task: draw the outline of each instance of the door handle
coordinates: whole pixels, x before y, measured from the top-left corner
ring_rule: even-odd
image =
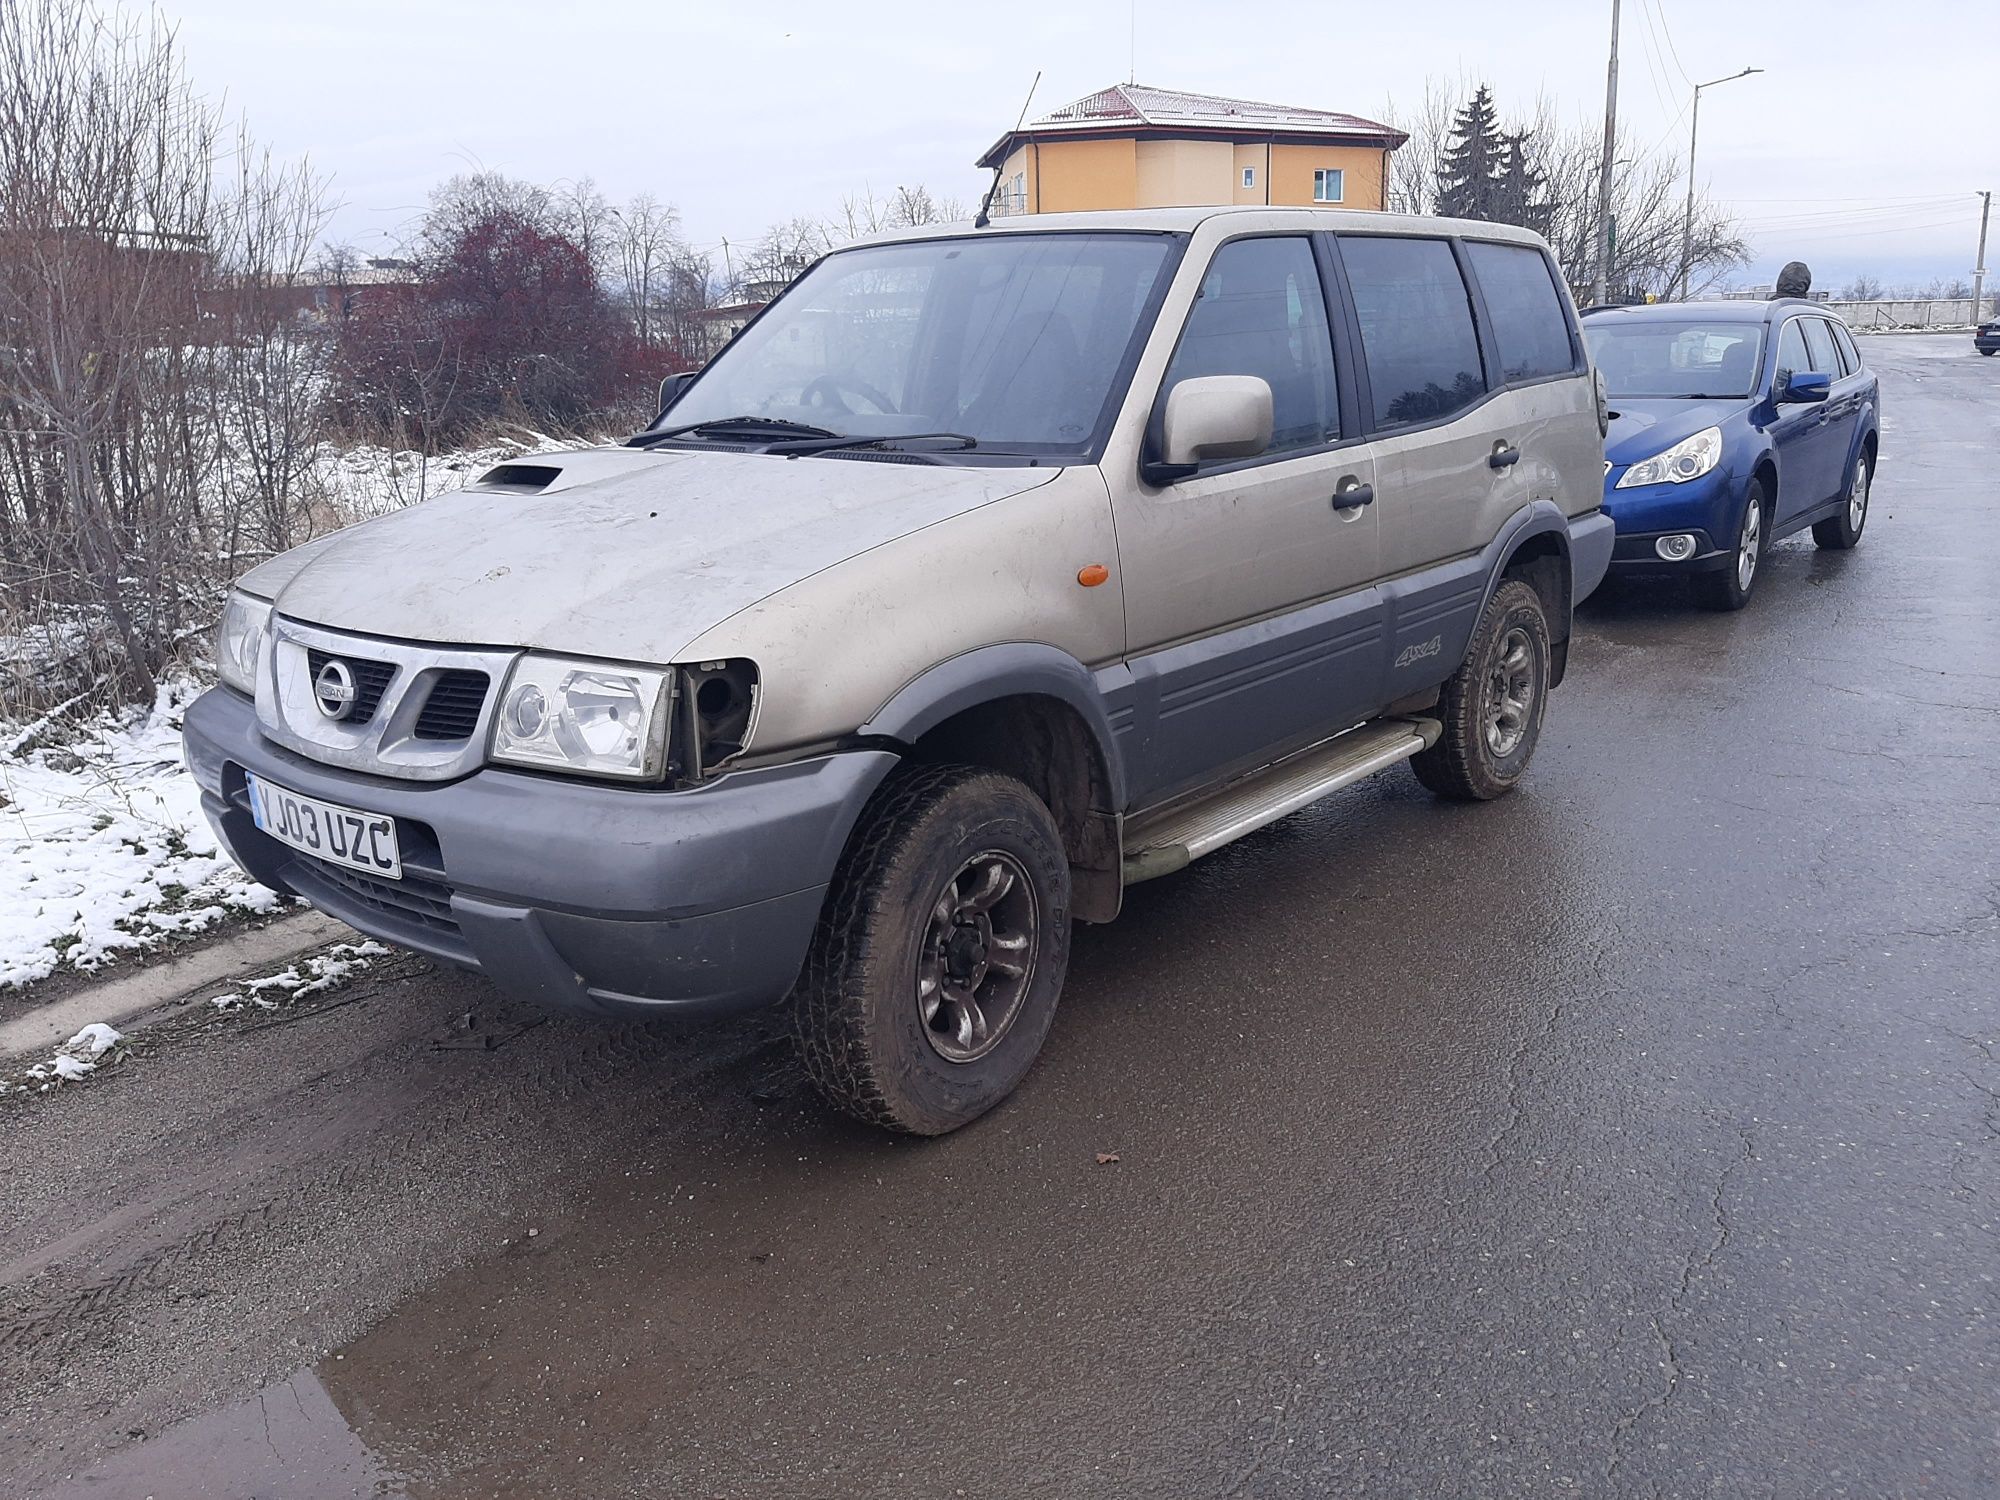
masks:
[[[1371,503],[1375,497],[1374,487],[1370,484],[1357,482],[1337,489],[1331,501],[1335,509],[1345,509],[1363,506]]]
[[[1496,470],[1502,469],[1518,462],[1521,456],[1519,449],[1502,440],[1496,443],[1488,459],[1489,466]]]

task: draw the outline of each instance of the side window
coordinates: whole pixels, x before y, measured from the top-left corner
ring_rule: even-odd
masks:
[[[1823,373],[1835,380],[1841,379],[1842,372],[1828,324],[1823,318],[1810,317],[1797,320],[1804,325],[1804,333],[1810,361],[1808,368],[1817,373]]]
[[[1788,376],[1810,370],[1811,364],[1801,327],[1802,319],[1791,319],[1784,324],[1779,342],[1775,388],[1781,393]]]
[[[1857,346],[1847,328],[1841,323],[1829,321],[1829,325],[1850,374],[1856,373],[1864,366]]]
[[[1340,238],[1341,252],[1351,286],[1373,397],[1375,423],[1386,429],[1445,418],[1479,400],[1486,388],[1468,293],[1449,244],[1442,240],[1363,235]]]
[[[1527,380],[1570,372],[1575,364],[1567,320],[1547,262],[1540,252],[1532,247],[1473,241],[1467,247],[1472,266],[1491,317],[1505,380]]]
[[[1339,436],[1337,395],[1325,299],[1310,242],[1303,237],[1239,239],[1220,246],[1211,262],[1163,382],[1162,395],[1183,379],[1221,375],[1251,375],[1265,380],[1272,390],[1274,427],[1270,453],[1317,447]]]

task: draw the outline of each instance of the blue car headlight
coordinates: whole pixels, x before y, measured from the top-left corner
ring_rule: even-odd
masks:
[[[1708,473],[1719,464],[1722,450],[1722,436],[1719,427],[1710,427],[1694,434],[1658,455],[1633,464],[1614,486],[1619,489],[1659,483],[1685,483]]]

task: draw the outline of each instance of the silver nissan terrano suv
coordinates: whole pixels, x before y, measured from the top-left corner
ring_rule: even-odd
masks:
[[[808,1071],[834,1103],[884,1127],[938,1134],[978,1117],[1021,1081],[1048,1032],[1067,969],[1072,921],[1111,921],[1127,885],[1165,874],[1321,796],[1400,761],[1444,798],[1494,799],[1520,783],[1565,663],[1573,606],[1604,573],[1614,531],[1600,511],[1603,412],[1567,291],[1541,239],[1496,225],[1315,209],[1193,209],[1012,217],[985,227],[927,227],[839,249],[817,262],[696,375],[669,380],[657,421],[625,445],[504,462],[464,490],[314,541],[256,567],[230,596],[219,644],[221,682],[187,713],[186,750],[217,831],[247,872],[375,936],[485,975],[512,995],[595,1014],[718,1013],[788,1003]]]

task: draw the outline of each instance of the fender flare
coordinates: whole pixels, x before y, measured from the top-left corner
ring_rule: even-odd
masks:
[[[1090,732],[1106,776],[1113,809],[1125,806],[1125,772],[1106,706],[1092,671],[1068,653],[1044,643],[1016,642],[979,647],[931,667],[903,686],[859,727],[859,736],[909,744],[954,715],[985,703],[1016,696],[1038,696],[1056,699],[1077,713]]]
[[[1552,501],[1538,498],[1515,512],[1502,527],[1491,546],[1492,555],[1480,608],[1482,613],[1497,589],[1508,563],[1521,544],[1543,535],[1553,535],[1565,566],[1569,571],[1569,597],[1572,611],[1575,603],[1575,584],[1568,519]],[[1564,620],[1562,638],[1567,639],[1570,621]]]

